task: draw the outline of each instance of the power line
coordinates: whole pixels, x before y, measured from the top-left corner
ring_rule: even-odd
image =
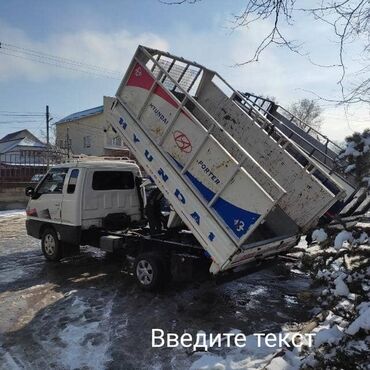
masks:
[[[116,70],[109,69],[105,67],[95,65],[67,58],[59,56],[57,56],[42,52],[17,46],[12,44],[4,43],[0,43],[0,48],[6,49],[17,52],[32,56],[40,57],[40,56],[46,59],[58,62],[63,62],[69,64],[99,71],[107,73],[116,74],[120,74],[120,72]]]
[[[0,110],[0,113],[18,114],[44,114],[43,112],[26,112],[16,111],[12,111]]]
[[[19,121],[13,120],[9,120],[11,121],[0,121],[0,124],[4,124],[17,123],[25,123],[42,122],[39,120],[23,120]]]
[[[55,56],[48,54],[36,51],[30,49],[20,48],[14,45],[4,43],[0,42],[0,54],[11,56],[18,58],[35,62],[60,68],[77,72],[85,73],[85,74],[118,80],[120,80],[119,76],[122,74],[118,71],[110,70],[106,68],[84,63],[61,57]]]
[[[56,67],[73,71],[75,71],[95,76],[108,78],[116,80],[121,80],[118,78],[114,78],[114,77],[102,74],[95,73],[88,71],[83,70],[81,69],[73,68],[66,66],[50,63],[42,60],[34,59],[14,54],[4,52],[0,50],[0,54],[17,57],[18,58],[32,61],[37,62],[43,64],[50,65]]]
[[[42,114],[12,114],[4,113],[0,113],[0,116],[13,117],[41,117],[45,115]]]

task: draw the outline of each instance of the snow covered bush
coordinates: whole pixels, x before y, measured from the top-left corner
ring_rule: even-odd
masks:
[[[345,159],[349,164],[343,169],[344,173],[351,173],[356,176],[359,183],[369,187],[370,189],[370,129],[366,129],[363,133],[355,133],[351,136],[346,138],[346,147],[344,151],[338,155],[339,160]]]
[[[304,254],[314,257],[306,260],[312,261],[310,265],[304,265],[307,271],[322,286],[321,293],[317,299],[324,316],[312,332],[316,333],[314,347],[300,354],[301,362],[301,369],[368,369],[369,362],[370,338],[370,247],[368,234],[361,228],[356,228],[345,230],[329,235],[327,242],[332,247],[323,248],[319,246],[307,248]]]
[[[344,242],[348,242],[349,243],[353,242],[354,239],[352,233],[348,231],[344,230],[343,230],[335,237],[334,244],[334,248],[337,249],[341,249],[343,246]]]
[[[321,243],[327,240],[328,235],[327,234],[324,229],[320,228],[321,229],[317,229],[312,232],[312,241],[316,241],[317,243]]]
[[[226,355],[205,353],[193,363],[192,369],[197,370],[201,369],[206,370],[216,369],[225,370],[233,369],[280,370],[369,370],[370,334],[370,247],[368,235],[364,230],[370,229],[370,222],[368,226],[360,226],[345,230],[316,229],[312,234],[312,241],[317,243],[308,246],[303,243],[299,243],[291,255],[298,255],[303,259],[296,262],[295,269],[301,269],[310,274],[313,280],[312,288],[317,292],[317,307],[313,310],[314,316],[309,322],[280,328],[282,334],[290,333],[291,338],[295,333],[302,334],[310,334],[313,338],[312,346],[303,340],[301,347],[291,348],[271,348],[265,344],[261,347],[257,346],[256,339],[252,334],[248,336],[246,349],[230,348]],[[304,257],[310,263],[303,263]]]
[[[359,316],[350,324],[346,331],[347,334],[353,335],[357,334],[360,329],[367,330],[365,331],[370,331],[370,302],[363,302],[357,306],[357,311],[359,312]]]

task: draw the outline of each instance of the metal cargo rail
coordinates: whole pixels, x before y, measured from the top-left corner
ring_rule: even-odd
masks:
[[[238,264],[247,259],[262,257],[281,251],[291,246],[300,230],[316,221],[331,205],[343,196],[341,188],[316,166],[306,154],[283,134],[278,142],[262,130],[266,127],[256,123],[234,100],[236,92],[217,74],[196,63],[156,50],[139,46],[116,94],[116,100],[112,107],[110,121],[121,134],[137,159],[168,199],[178,214],[213,259],[212,272],[217,272]],[[206,98],[204,93],[213,92],[209,85],[215,76],[233,92],[228,96],[222,95],[223,103],[231,104],[239,109],[240,118],[246,126],[256,128],[264,135],[261,148],[267,151],[271,146],[283,161],[295,161],[295,176],[299,173],[306,181],[301,188],[301,192],[313,189],[311,195],[316,199],[315,206],[309,205],[306,209],[307,217],[294,214],[289,198],[295,189],[275,175],[270,160],[254,150],[221,119],[214,108],[228,107],[213,97]],[[308,161],[303,165],[293,157],[295,153]],[[331,190],[324,184],[329,180],[336,188]]]
[[[357,187],[356,177],[349,173],[347,175],[343,170],[348,166],[348,162],[337,156],[344,150],[342,148],[319,131],[312,127],[302,120],[297,117],[280,105],[268,99],[247,92],[239,93],[243,96],[243,100],[238,99],[246,108],[250,113],[252,107],[262,115],[281,131],[286,135],[306,152],[308,156],[317,161],[323,166],[327,173],[331,175],[341,183],[345,182],[353,189],[347,189],[353,192]]]

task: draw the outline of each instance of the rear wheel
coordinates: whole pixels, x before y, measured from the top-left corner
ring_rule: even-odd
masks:
[[[139,285],[143,288],[147,290],[153,290],[162,286],[164,282],[165,272],[164,261],[161,260],[161,258],[152,254],[140,254],[136,259],[134,267],[134,271],[135,277]]]
[[[56,233],[53,229],[49,228],[43,232],[43,233],[41,241],[42,251],[46,259],[50,261],[59,261],[62,257],[62,248],[61,243],[58,239]]]

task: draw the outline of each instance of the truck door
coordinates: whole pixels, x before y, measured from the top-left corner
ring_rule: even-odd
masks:
[[[70,224],[76,226],[80,226],[81,214],[81,186],[81,169],[71,168],[68,173],[65,181],[61,215],[61,219],[64,224]]]
[[[48,173],[40,184],[36,189],[35,193],[29,205],[29,207],[36,210],[37,218],[45,220],[49,220],[59,222],[61,221],[61,210],[63,198],[63,187],[68,168],[53,168]]]

